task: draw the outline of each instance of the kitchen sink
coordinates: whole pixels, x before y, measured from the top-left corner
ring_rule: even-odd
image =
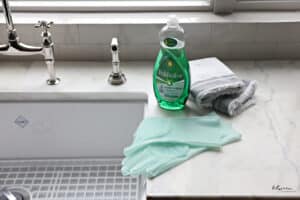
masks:
[[[143,93],[126,92],[104,93],[1,93],[0,99],[0,189],[5,188],[17,196],[22,196],[22,200],[31,199],[45,199],[49,200],[68,199],[76,200],[85,199],[136,200],[145,199],[145,180],[141,177],[124,177],[121,173],[121,162],[123,155],[123,149],[131,143],[133,138],[133,133],[144,116],[144,109],[147,102],[147,95]]]

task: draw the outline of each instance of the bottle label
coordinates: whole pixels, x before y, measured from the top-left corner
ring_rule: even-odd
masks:
[[[176,65],[171,59],[167,58],[166,58],[162,60],[161,66],[158,70],[156,81],[159,93],[162,98],[167,101],[172,102],[176,101],[177,99],[181,97],[184,91],[185,82],[183,73],[179,66]]]

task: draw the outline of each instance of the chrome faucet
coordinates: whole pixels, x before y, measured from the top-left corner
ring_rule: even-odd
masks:
[[[0,191],[0,199],[3,200],[32,200],[30,191],[24,188],[20,187],[10,186],[6,186],[8,187],[1,188]]]
[[[120,67],[119,51],[120,51],[118,40],[119,39],[115,38],[116,37],[112,38],[111,45],[112,61],[112,65],[113,69],[110,75],[109,76],[108,82],[113,85],[120,85],[126,82],[126,78],[124,74],[121,72]]]
[[[25,44],[21,42],[18,36],[13,22],[10,8],[7,0],[2,0],[3,10],[5,17],[7,26],[8,36],[8,44],[0,45],[0,54],[4,55],[13,56],[21,56],[36,55],[40,55],[44,56],[44,59],[46,63],[50,77],[47,81],[47,85],[55,85],[59,83],[60,79],[56,77],[56,72],[54,66],[54,44],[52,40],[51,34],[48,30],[54,22],[47,23],[46,21],[40,21],[34,26],[37,28],[41,27],[42,31],[42,46],[38,47]]]
[[[6,200],[17,200],[17,199],[13,193],[8,190],[4,189],[3,188],[0,192],[0,199],[2,196],[5,197]]]

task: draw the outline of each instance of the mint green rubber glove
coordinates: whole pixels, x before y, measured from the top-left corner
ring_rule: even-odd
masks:
[[[148,118],[143,121],[138,128],[136,132],[134,142],[130,147],[126,148],[124,152],[125,156],[133,153],[138,150],[144,146],[152,144],[165,143],[184,144],[188,144],[192,146],[203,147],[208,147],[216,149],[221,147],[222,144],[219,138],[222,136],[222,132],[220,132],[218,128],[221,124],[220,118],[216,115],[210,115],[203,117],[176,118],[162,118],[158,117],[152,118]]]
[[[150,167],[148,167],[146,171],[139,174],[144,174],[145,176],[149,178],[153,178],[170,169],[193,157],[198,154],[205,151],[210,150],[212,150],[210,148],[198,147],[189,147],[189,148],[185,156],[178,156],[173,158],[169,160],[165,160],[165,162],[162,162],[158,164],[154,164]],[[224,137],[222,137],[222,144],[224,145],[240,140],[241,136],[240,134],[236,132],[229,126],[225,124],[223,124]]]
[[[122,171],[124,175],[133,175],[131,176],[143,175],[149,178],[155,177],[169,169],[174,167],[188,159],[204,151],[211,149],[211,147],[190,145],[188,143],[178,142],[167,142],[163,143],[159,142],[154,142],[141,147],[132,151],[124,151],[126,157],[123,161]],[[218,132],[221,132],[218,142],[222,145],[239,140],[241,136],[230,127],[226,124],[220,121],[216,115],[211,118],[209,117],[185,118],[184,119],[194,120],[197,121],[197,125],[201,120],[202,125],[208,123],[207,127],[215,124],[214,128],[218,127]],[[134,146],[136,142],[143,142],[143,134],[137,130],[134,142],[132,146]],[[152,136],[146,135],[144,138],[149,139],[149,138],[153,139],[154,138],[153,134]],[[174,118],[176,122],[178,119],[182,120],[183,118]],[[187,134],[183,132],[182,135]],[[218,121],[218,124],[214,122]],[[210,133],[214,134],[213,132]]]

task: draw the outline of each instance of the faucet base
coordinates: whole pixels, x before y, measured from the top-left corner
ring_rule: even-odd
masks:
[[[57,79],[48,79],[47,82],[48,85],[58,85],[60,82],[61,81],[60,78],[55,78]]]
[[[126,82],[126,78],[124,74],[122,73],[114,73],[112,72],[109,76],[108,82],[113,85],[120,85]]]

